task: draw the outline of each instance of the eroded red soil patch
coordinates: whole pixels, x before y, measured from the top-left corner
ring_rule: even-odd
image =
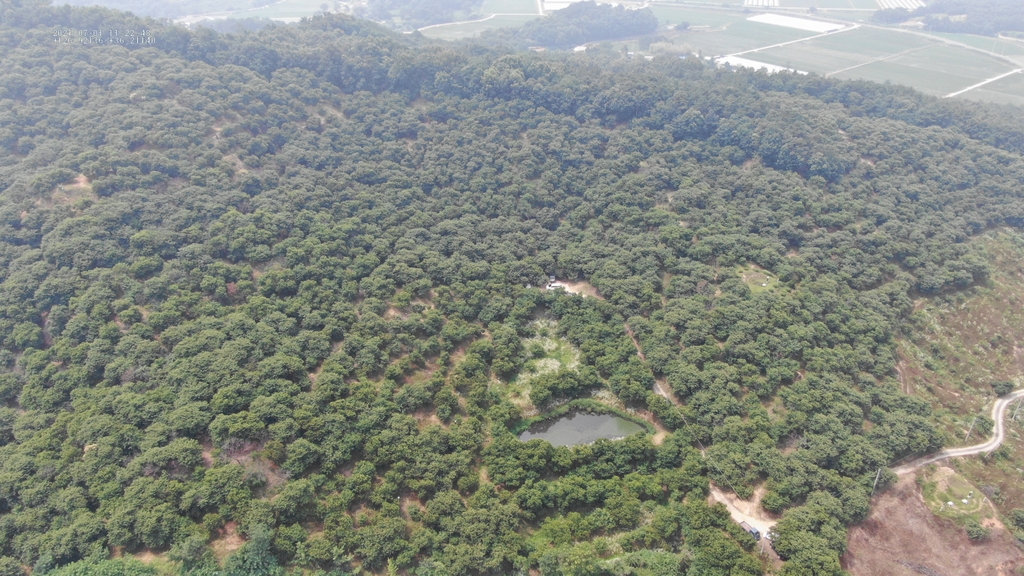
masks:
[[[921,574],[949,576],[999,576],[1017,574],[1016,569],[1024,565],[1024,553],[1016,545],[1012,536],[1005,530],[993,529],[990,538],[980,542],[971,542],[963,529],[950,520],[935,516],[926,506],[912,475],[900,479],[899,484],[873,499],[872,512],[866,520],[850,529],[848,541],[848,550],[842,558],[843,567],[854,576],[917,576]]]

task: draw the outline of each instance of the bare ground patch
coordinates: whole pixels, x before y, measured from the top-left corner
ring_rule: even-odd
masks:
[[[412,414],[417,421],[420,429],[426,428],[432,425],[437,425],[445,428],[444,424],[433,410],[420,410]]]
[[[133,554],[132,553],[132,557],[144,563],[150,564],[156,561],[163,559],[165,555],[157,554],[152,551],[147,549],[147,550]]]
[[[874,498],[871,514],[867,519],[850,528],[847,553],[842,557],[842,566],[854,576],[874,576],[878,575],[911,576],[932,573],[944,576],[1010,576],[1019,567],[1024,565],[1024,554],[1017,547],[1012,536],[1004,530],[994,528],[990,537],[982,542],[972,542],[961,527],[951,520],[935,516],[926,506],[912,474],[900,479],[894,487]]]
[[[602,299],[604,298],[598,293],[596,288],[587,282],[583,281],[577,282],[559,281],[560,285],[564,288],[567,293],[576,294]]]
[[[710,484],[709,504],[717,502],[723,503],[729,511],[732,518],[738,523],[744,521],[761,531],[763,536],[774,526],[778,518],[770,514],[761,507],[760,503],[766,491],[763,485],[755,489],[753,497],[749,500],[742,499],[734,493]]]
[[[94,201],[99,199],[93,190],[90,179],[83,174],[79,174],[75,179],[70,182],[60,185],[53,189],[48,198],[42,198],[37,200],[36,204],[42,207],[51,208],[58,205],[63,205],[72,204],[81,199],[86,199]]]
[[[211,541],[211,547],[215,556],[219,561],[223,561],[229,555],[243,546],[246,540],[238,533],[238,523],[234,521],[228,521],[220,531],[217,539]]]
[[[213,454],[213,449],[212,442],[208,440],[201,443],[201,449],[202,447],[201,455],[204,467],[208,468],[212,467],[215,462]]]

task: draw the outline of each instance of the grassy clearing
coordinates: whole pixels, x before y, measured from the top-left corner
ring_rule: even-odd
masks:
[[[921,486],[923,499],[931,511],[938,516],[952,519],[960,523],[970,518],[982,522],[996,516],[984,493],[964,477],[951,468],[932,466],[918,474],[918,481]]]
[[[38,200],[36,204],[50,208],[59,205],[76,205],[83,201],[97,201],[98,197],[94,192],[91,184],[87,177],[83,175],[79,175],[75,180],[58,186],[51,191],[49,198]]]
[[[156,554],[149,550],[133,554],[130,557],[142,562],[155,570],[158,576],[170,576],[180,574],[181,568],[179,564],[168,559],[166,553]]]
[[[516,377],[506,384],[495,381],[494,386],[500,387],[514,405],[518,407],[526,417],[536,416],[539,412],[530,399],[530,381],[540,375],[564,370],[578,370],[580,353],[571,343],[556,334],[557,322],[543,318],[529,324],[537,336],[523,340],[523,351],[529,357]]]
[[[432,38],[447,40],[456,40],[474,37],[487,30],[501,28],[521,26],[527,22],[540,16],[495,16],[481,21],[461,22],[436,26],[420,30],[423,35]]]
[[[745,266],[738,266],[735,271],[746,284],[754,294],[770,291],[777,289],[779,285],[779,279],[770,272],[763,269],[754,264],[749,264]]]
[[[955,436],[963,437],[967,427],[960,423],[983,411],[995,398],[991,383],[995,381],[1024,381],[1019,359],[1024,359],[1024,312],[1021,308],[1024,297],[1024,237],[1016,233],[994,231],[980,238],[993,269],[989,285],[972,288],[966,292],[918,301],[912,319],[913,337],[899,341],[900,370],[906,390],[930,401],[940,413],[940,421]]]

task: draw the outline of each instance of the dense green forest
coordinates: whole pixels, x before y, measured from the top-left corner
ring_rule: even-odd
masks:
[[[604,51],[574,56],[441,44],[337,15],[235,35],[177,28],[103,9],[55,7],[33,0],[0,1],[0,574],[152,574],[155,566],[114,559],[147,551],[185,574],[359,573],[609,575],[751,575],[765,572],[753,539],[707,498],[710,481],[744,496],[763,484],[765,509],[781,514],[774,545],[789,576],[839,574],[847,526],[866,516],[875,475],[896,459],[937,449],[947,440],[933,424],[928,403],[902,393],[893,377],[895,337],[917,296],[951,293],[987,279],[987,266],[968,240],[986,228],[1024,225],[1024,116],[1019,109],[928,98],[905,88],[808,76],[725,71],[675,56],[637,61]],[[528,415],[502,391],[539,351],[523,343],[538,335],[541,317],[578,353],[579,362],[533,381],[531,394],[542,412],[573,398],[610,397],[672,431],[657,445],[649,434],[573,447],[520,441],[511,432]],[[55,30],[150,30],[154,44],[98,45]],[[537,289],[549,276],[590,282],[601,298]],[[773,285],[751,285],[739,272],[756,269],[773,275]],[[679,405],[653,392],[656,380],[672,388]]]

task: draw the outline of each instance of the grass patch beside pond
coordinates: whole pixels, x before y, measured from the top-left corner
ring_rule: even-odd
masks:
[[[527,416],[535,416],[539,412],[530,397],[531,381],[539,376],[564,370],[576,371],[579,366],[580,352],[567,340],[557,335],[557,324],[554,320],[543,319],[532,322],[530,327],[536,335],[522,340],[522,348],[528,359],[524,363],[518,375],[505,384],[495,381],[493,385]]]

